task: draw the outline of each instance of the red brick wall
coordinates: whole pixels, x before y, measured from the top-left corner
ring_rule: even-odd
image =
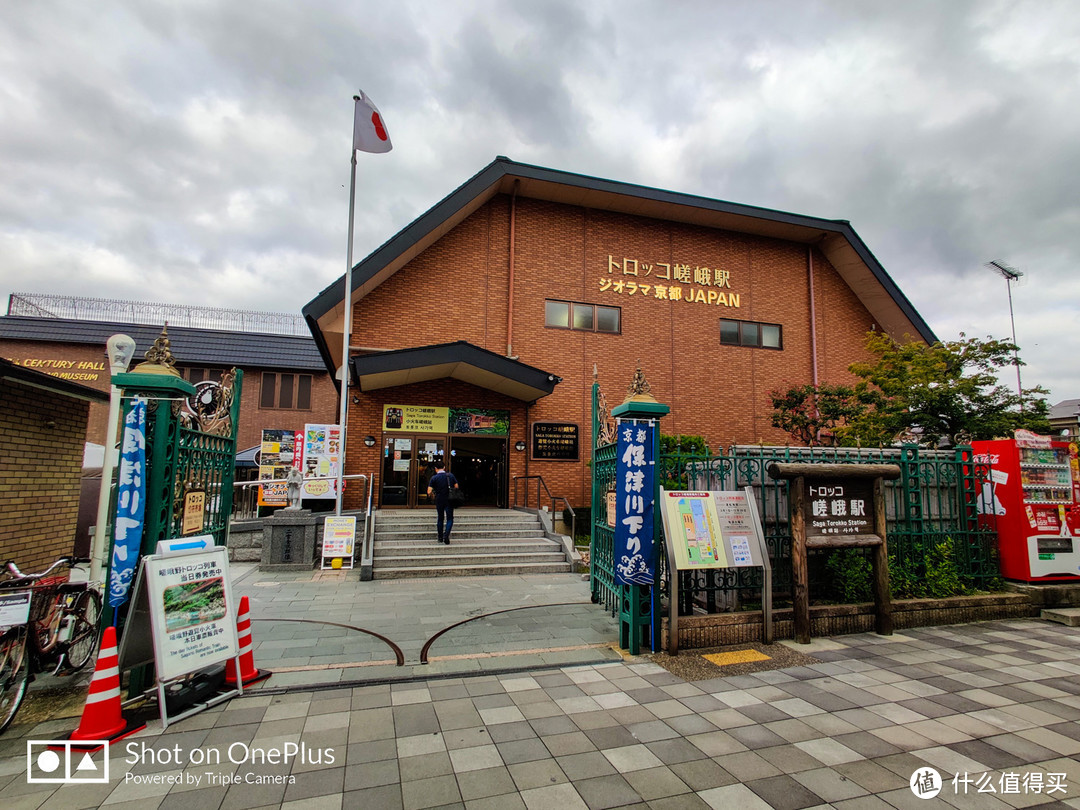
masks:
[[[6,379],[0,387],[0,541],[0,563],[13,559],[25,573],[41,571],[61,555],[72,553],[80,493],[80,475],[89,403],[55,394]]]
[[[551,491],[580,506],[589,499],[590,393],[594,365],[611,406],[619,404],[639,362],[655,396],[673,411],[660,422],[663,432],[702,435],[713,449],[733,443],[787,443],[788,435],[771,426],[769,390],[812,381],[808,250],[801,244],[518,197],[516,207],[512,347],[521,361],[563,377],[554,392],[529,409],[529,421],[567,421],[580,424],[582,462],[531,462],[529,472],[543,475]],[[498,195],[359,302],[353,311],[357,344],[393,349],[464,340],[500,354],[507,353],[510,199]],[[866,357],[863,341],[874,320],[820,252],[813,252],[819,382],[851,382],[848,364]],[[602,290],[601,280],[636,280],[609,270],[609,255],[653,264],[653,274],[635,279],[654,287],[659,263],[705,266],[730,272],[730,286],[711,289],[740,295],[740,307],[667,300]],[[378,421],[384,403],[491,406],[492,392],[414,386],[363,395],[365,406],[350,418],[349,473],[375,470],[381,438]],[[544,328],[545,298],[622,307],[622,334],[616,335]],[[719,321],[723,318],[781,324],[784,347],[781,351],[720,345]],[[523,474],[525,453],[510,452],[512,474]],[[354,443],[369,433],[380,440],[371,452]],[[516,404],[515,431],[523,426],[524,407]],[[697,284],[678,284],[683,290],[706,289]]]
[[[237,449],[241,450],[260,443],[262,429],[302,429],[305,423],[336,423],[338,419],[337,391],[328,373],[324,371],[313,373],[311,410],[260,409],[261,369],[247,368],[244,373]],[[27,367],[66,378],[102,391],[108,391],[110,375],[106,365],[102,347],[84,344],[2,340],[0,344],[0,356]],[[91,403],[85,441],[97,444],[105,444],[108,403]],[[132,367],[143,359],[137,358]]]

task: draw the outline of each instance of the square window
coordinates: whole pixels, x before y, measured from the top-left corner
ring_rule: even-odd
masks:
[[[777,349],[781,348],[781,331],[779,325],[761,324],[761,345],[764,347]]]
[[[569,304],[565,302],[553,301],[547,301],[545,305],[545,325],[549,327],[565,328],[569,328],[570,324],[569,317]]]
[[[744,346],[756,346],[760,345],[759,340],[759,326],[757,323],[743,322],[741,326],[740,344]]]
[[[596,306],[596,331],[600,332],[615,333],[619,333],[621,326],[621,309],[613,307]]]
[[[722,344],[726,344],[739,345],[739,324],[737,321],[725,320],[720,320],[720,340]]]
[[[260,408],[274,408],[276,404],[276,383],[277,375],[272,373],[263,373],[261,390],[260,403]]]
[[[593,305],[573,304],[573,329],[578,330],[593,331]]]

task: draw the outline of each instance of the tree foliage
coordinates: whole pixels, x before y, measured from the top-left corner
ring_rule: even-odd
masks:
[[[929,446],[966,444],[972,441],[1011,435],[1018,427],[1040,432],[1049,432],[1047,391],[1038,386],[1024,390],[1023,397],[997,378],[1000,370],[1019,362],[1016,345],[1004,340],[968,338],[961,332],[959,340],[929,344],[913,341],[900,343],[882,332],[870,332],[865,345],[876,360],[851,365],[849,370],[862,380],[856,386],[857,393],[868,406],[863,415],[852,421],[852,433],[865,443],[890,443],[900,436]]]
[[[984,341],[961,334],[959,340],[927,344],[911,340],[901,343],[881,332],[870,332],[865,343],[874,359],[851,365],[849,369],[860,380],[855,386],[807,385],[772,392],[773,424],[805,444],[891,444],[900,440],[932,446],[965,444],[975,440],[1007,436],[1019,427],[1038,432],[1049,432],[1047,391],[1040,386],[1024,389],[1023,396],[997,378],[1000,370],[1020,362],[1013,343],[988,337]]]
[[[773,406],[772,425],[782,429],[802,444],[833,446],[842,442],[849,424],[863,415],[867,407],[860,400],[854,388],[842,385],[821,385],[816,387],[811,384],[792,387],[786,390],[773,390],[769,395]]]

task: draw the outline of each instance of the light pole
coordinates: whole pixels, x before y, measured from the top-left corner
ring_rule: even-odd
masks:
[[[1011,292],[1011,283],[1023,276],[1022,272],[1000,261],[994,260],[984,265],[993,270],[1003,277],[1007,283],[1010,317],[1012,332],[1012,341],[1015,347],[1017,344]],[[1022,415],[1024,409],[1023,394],[1021,380],[1020,363],[1018,357],[1018,350],[1014,348],[1014,360],[1016,368],[1020,411]]]
[[[104,582],[105,559],[108,552],[107,539],[108,512],[110,503],[112,480],[117,461],[117,441],[121,391],[115,385],[111,385],[106,440],[95,530],[92,545],[90,582]],[[127,335],[118,334],[108,338],[106,354],[112,376],[126,371],[135,351],[135,341]]]

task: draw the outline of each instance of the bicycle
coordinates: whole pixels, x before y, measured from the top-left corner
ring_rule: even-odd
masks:
[[[102,603],[101,596],[85,582],[70,582],[67,575],[51,575],[54,570],[64,565],[71,569],[90,560],[69,556],[61,558],[40,574],[23,574],[13,561],[6,562],[5,571],[10,578],[0,582],[0,598],[9,601],[15,610],[26,610],[26,618],[0,630],[0,734],[11,724],[36,673],[50,671],[54,675],[70,675],[82,669],[91,660],[97,647]],[[25,601],[19,598],[22,594],[30,594]]]

